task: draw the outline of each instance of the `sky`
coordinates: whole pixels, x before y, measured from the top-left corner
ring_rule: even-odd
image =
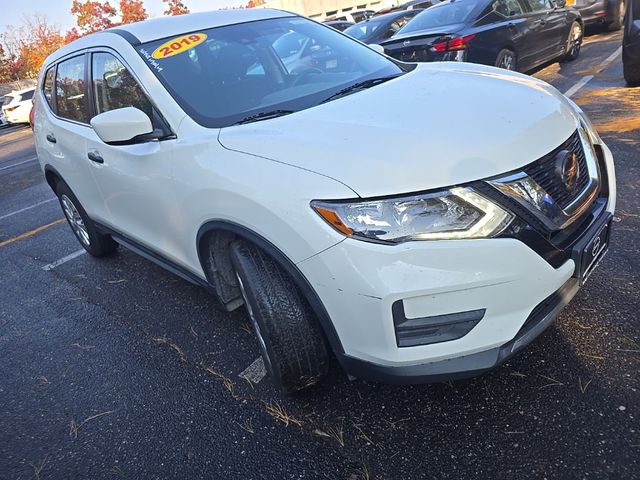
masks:
[[[21,24],[23,16],[39,13],[45,14],[51,22],[62,30],[66,31],[75,25],[74,17],[70,13],[72,0],[0,0],[2,7],[2,15],[0,19],[0,32],[4,32],[9,25],[17,26]],[[193,12],[212,10],[246,4],[248,0],[182,0]],[[151,17],[162,15],[166,5],[160,0],[144,0],[145,8]],[[111,4],[117,6],[119,0],[110,0]]]

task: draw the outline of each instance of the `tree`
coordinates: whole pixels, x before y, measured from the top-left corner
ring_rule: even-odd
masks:
[[[6,53],[2,45],[0,43],[0,83],[5,83],[9,82],[14,79],[11,76],[11,71],[10,58]]]
[[[174,15],[172,16],[186,14],[190,13],[190,11],[186,5],[180,0],[161,0],[167,4],[167,10],[163,13],[166,15]]]
[[[120,12],[121,18],[121,23],[126,24],[146,20],[148,17],[148,15],[145,8],[144,8],[142,0],[120,0],[119,5]]]
[[[65,40],[60,34],[58,29],[49,23],[46,17],[42,15],[35,15],[30,17],[25,17],[21,26],[7,28],[1,39],[2,45],[2,51],[0,55],[3,65],[0,74],[4,81],[17,80],[36,77],[46,57],[65,44]]]
[[[26,19],[21,29],[23,32],[23,40],[21,40],[20,51],[19,56],[24,62],[23,68],[26,76],[33,78],[36,77],[42,65],[47,57],[65,44],[64,39],[57,28],[49,23],[46,17],[42,15],[35,15]]]
[[[81,35],[78,31],[76,27],[73,27],[65,33],[64,38],[64,43],[66,44],[71,42],[81,37]]]
[[[254,8],[260,6],[265,5],[265,0],[249,0],[245,8]]]
[[[73,0],[71,11],[76,17],[76,22],[81,34],[89,34],[109,28],[115,25],[113,20],[117,13],[116,9],[110,5],[108,1],[102,2],[95,0],[88,0],[83,2],[79,0]]]

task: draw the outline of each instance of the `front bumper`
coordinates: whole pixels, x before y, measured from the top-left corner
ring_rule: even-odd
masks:
[[[615,207],[615,178],[610,150],[602,145],[603,167],[607,169],[608,201],[602,210],[567,251],[561,262],[554,262],[517,238],[420,242],[410,242],[398,245],[383,245],[349,239],[297,264],[320,298],[340,340],[342,350],[335,353],[345,370],[357,377],[395,383],[417,383],[472,376],[497,366],[529,343],[548,327],[581,286],[575,277],[576,263],[570,251],[609,218]],[[444,335],[436,342],[425,344],[401,343],[398,334],[398,310],[393,310],[400,302],[403,319],[444,318],[458,317],[465,321],[476,313],[473,325],[460,335]]]
[[[480,352],[425,364],[397,367],[376,364],[346,356],[341,359],[343,367],[351,374],[361,379],[401,384],[424,383],[468,378],[479,375],[502,364],[529,344],[553,323],[561,311],[571,300],[579,290],[579,280],[571,278],[556,292],[539,304],[527,318],[523,326],[514,339],[501,346]]]

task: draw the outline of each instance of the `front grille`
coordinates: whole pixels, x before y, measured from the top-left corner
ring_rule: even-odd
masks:
[[[589,174],[584,149],[577,130],[570,138],[554,150],[537,161],[524,168],[525,172],[536,181],[554,201],[563,209],[567,207],[588,186],[590,177]],[[577,155],[579,167],[579,174],[575,188],[570,192],[556,171],[556,156],[561,150],[566,150],[574,153]]]

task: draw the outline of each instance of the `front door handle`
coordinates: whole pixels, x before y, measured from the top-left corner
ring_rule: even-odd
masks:
[[[89,151],[87,155],[88,159],[96,163],[103,164],[104,160],[100,154],[96,151]]]
[[[57,141],[55,137],[52,133],[48,133],[46,136],[47,141],[48,141],[55,144]]]

